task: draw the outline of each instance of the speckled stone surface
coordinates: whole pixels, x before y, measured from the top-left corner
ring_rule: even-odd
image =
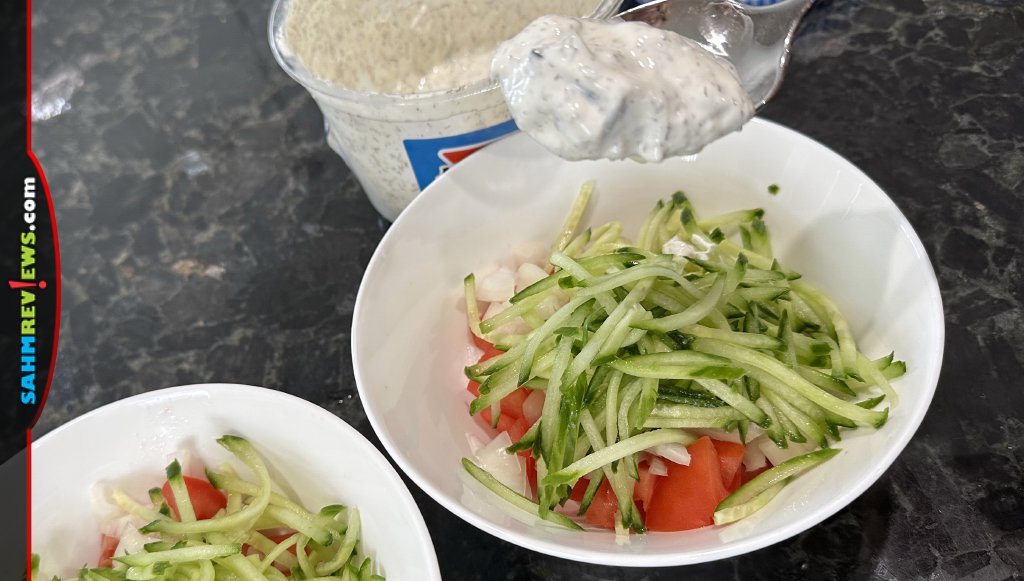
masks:
[[[349,355],[354,296],[365,264],[386,228],[345,166],[325,145],[321,118],[310,97],[273,63],[264,32],[270,1],[235,2],[224,0],[35,0],[34,5],[34,83],[39,101],[33,141],[53,191],[60,231],[64,282],[61,347],[52,393],[37,435],[106,402],[147,390],[186,383],[224,381],[264,385],[297,394],[342,416],[375,441],[357,398]],[[530,552],[477,532],[410,485],[427,519],[445,579],[916,579],[1023,579],[1024,562],[1024,124],[1024,4],[1015,0],[821,0],[807,17],[795,44],[795,58],[783,89],[762,114],[819,140],[857,164],[889,193],[919,232],[942,284],[947,326],[945,365],[934,403],[918,434],[891,469],[863,496],[823,524],[778,545],[736,559],[680,569],[630,570],[581,565]]]

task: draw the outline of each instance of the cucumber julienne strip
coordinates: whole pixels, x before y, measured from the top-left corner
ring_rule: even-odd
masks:
[[[754,350],[711,339],[698,338],[693,345],[695,350],[728,358],[738,363],[754,366],[779,379],[801,395],[827,410],[855,421],[860,425],[878,427],[884,424],[888,416],[888,409],[884,412],[875,412],[861,408],[832,396],[810,383],[784,364],[769,356]]]
[[[768,416],[752,402],[737,392],[732,390],[729,386],[720,381],[712,379],[697,379],[696,381],[709,392],[718,397],[761,427],[767,427],[770,423]]]
[[[291,535],[265,554],[265,556],[260,567],[261,572],[265,571],[290,548],[296,544],[297,540],[297,535]]]
[[[183,478],[179,461],[175,460],[167,466],[165,472],[171,494],[176,504],[181,522],[188,522],[196,520],[194,509]]]
[[[572,237],[587,207],[595,185],[594,181],[588,181],[582,185],[571,207],[554,246],[554,249],[560,251],[565,249]]]
[[[360,531],[361,527],[358,509],[353,507],[348,510],[347,519],[347,529],[342,543],[335,554],[330,560],[319,563],[315,565],[315,571],[317,575],[327,575],[337,570],[345,564],[349,559],[359,538]]]
[[[857,375],[857,347],[848,323],[845,318],[834,303],[820,291],[801,281],[796,281],[791,284],[805,299],[809,299],[821,306],[827,314],[833,326],[839,346],[843,367],[847,375]]]
[[[467,319],[471,331],[477,338],[483,338],[480,326],[480,315],[476,297],[475,278],[475,274],[468,274],[464,280],[464,291],[466,302]]]
[[[765,471],[749,481],[723,500],[717,507],[716,512],[741,505],[750,502],[753,498],[779,483],[797,475],[837,455],[841,450],[833,448],[811,452],[791,459]]]
[[[172,564],[225,557],[239,554],[241,550],[241,544],[217,544],[193,546],[152,553],[141,552],[114,558],[114,560],[129,566],[146,566],[160,562],[164,562]]]
[[[144,533],[156,532],[178,534],[202,533],[247,528],[260,516],[268,506],[271,494],[271,481],[266,466],[248,441],[236,436],[226,435],[216,441],[234,454],[257,476],[259,483],[259,494],[254,497],[250,504],[234,514],[194,522],[178,522],[167,520],[156,520],[139,529]]]
[[[751,515],[767,505],[782,489],[788,483],[788,479],[774,485],[753,497],[752,499],[744,503],[727,508],[716,510],[713,516],[716,525],[723,525],[731,523]]]
[[[536,503],[507,487],[485,470],[481,468],[467,458],[462,458],[462,465],[467,472],[489,490],[512,505],[541,519],[540,506]],[[570,529],[583,530],[581,526],[564,515],[553,511],[549,511],[541,518]]]
[[[697,439],[693,436],[680,430],[670,429],[658,429],[627,438],[591,454],[559,471],[546,475],[543,484],[548,485],[571,484],[587,473],[615,461],[657,445],[673,443],[688,445]]]

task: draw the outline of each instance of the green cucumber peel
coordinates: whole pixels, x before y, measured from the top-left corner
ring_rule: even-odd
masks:
[[[584,530],[579,524],[558,512],[548,511],[542,518],[540,512],[540,506],[536,503],[509,488],[484,469],[478,466],[467,458],[462,458],[462,466],[470,475],[498,497],[508,502],[514,506],[535,516],[573,530]]]
[[[760,474],[749,481],[723,500],[716,508],[716,512],[749,502],[755,497],[776,485],[800,474],[836,456],[841,451],[835,448],[813,451],[812,452],[793,458]]]
[[[645,432],[617,442],[591,454],[559,471],[548,474],[544,479],[543,484],[549,486],[574,483],[585,474],[636,453],[658,445],[673,443],[687,445],[695,441],[695,437],[681,430],[669,429],[658,429],[649,432]]]

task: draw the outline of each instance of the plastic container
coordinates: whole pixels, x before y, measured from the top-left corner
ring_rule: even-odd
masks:
[[[344,160],[360,182],[374,207],[387,219],[394,220],[421,190],[463,158],[487,144],[516,130],[499,88],[488,78],[475,80],[457,89],[401,95],[350,90],[315,77],[291,52],[285,42],[285,28],[291,0],[276,0],[271,13],[269,28],[270,45],[277,61],[286,72],[309,91],[324,115],[328,143]],[[614,14],[622,0],[595,0],[594,18],[605,18]],[[374,0],[379,4],[406,0]]]

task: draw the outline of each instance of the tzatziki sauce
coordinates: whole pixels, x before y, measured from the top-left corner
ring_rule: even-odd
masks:
[[[638,22],[602,21],[551,15],[536,19],[513,38],[500,45],[492,61],[491,76],[499,83],[517,126],[546,148],[565,159],[634,159],[655,163],[667,157],[693,155],[715,140],[740,128],[754,114],[754,107],[731,63],[683,36]]]

